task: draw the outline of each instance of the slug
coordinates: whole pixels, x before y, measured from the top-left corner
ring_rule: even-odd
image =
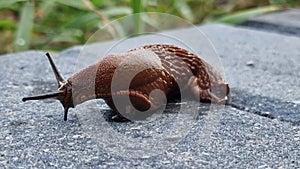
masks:
[[[108,55],[98,62],[89,66],[73,75],[66,80],[62,77],[49,53],[46,54],[56,78],[58,85],[58,91],[51,93],[28,97],[24,97],[21,101],[46,99],[50,98],[59,100],[63,106],[64,110],[64,119],[66,122],[69,108],[73,108],[77,105],[89,100],[101,98],[105,100],[109,107],[115,111],[122,110],[130,111],[134,109],[142,113],[149,110],[153,112],[162,106],[164,98],[170,99],[179,97],[182,92],[190,93],[195,100],[201,101],[225,104],[228,100],[230,89],[228,83],[223,80],[219,72],[201,58],[190,52],[182,48],[173,45],[163,44],[152,44],[139,47],[122,54],[114,55]],[[123,99],[130,98],[131,109],[127,109],[130,105],[119,103],[114,103],[114,97],[118,99]],[[157,89],[163,94],[150,93]],[[128,80],[128,85],[122,86]]]

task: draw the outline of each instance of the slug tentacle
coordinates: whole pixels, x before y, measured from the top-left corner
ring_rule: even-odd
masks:
[[[49,61],[56,78],[58,85],[58,91],[50,93],[43,94],[34,96],[26,97],[22,98],[23,103],[24,102],[30,100],[36,100],[51,99],[55,99],[60,101],[64,108],[64,118],[65,122],[67,120],[67,116],[68,110],[70,107],[74,107],[72,96],[72,86],[70,82],[64,80],[61,75],[52,58],[49,53],[46,53],[46,55]]]
[[[61,91],[57,91],[59,92],[56,92],[44,94],[34,96],[26,97],[22,98],[23,103],[24,102],[30,100],[40,100],[47,99],[51,98],[56,99],[60,98],[63,94],[63,92]]]
[[[46,55],[49,61],[55,76],[58,84],[58,88],[59,86],[60,88],[65,81],[62,76],[55,64],[52,58],[49,53],[46,53]]]

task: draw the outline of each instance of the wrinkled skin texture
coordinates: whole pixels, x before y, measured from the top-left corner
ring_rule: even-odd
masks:
[[[227,100],[227,96],[229,92],[229,86],[222,78],[220,74],[210,65],[195,55],[184,49],[175,46],[167,45],[148,45],[130,51],[126,53],[117,55],[109,55],[99,62],[79,72],[68,79],[68,82],[73,83],[73,103],[76,105],[88,100],[95,98],[103,98],[112,109],[131,119],[137,114],[133,111],[146,111],[153,112],[165,103],[164,98],[172,99],[179,96],[183,92],[191,94],[196,99],[200,101],[209,101],[224,104]],[[152,94],[150,93],[156,89],[160,90],[165,96],[162,96],[161,93]],[[93,90],[86,90],[84,89],[95,89]]]

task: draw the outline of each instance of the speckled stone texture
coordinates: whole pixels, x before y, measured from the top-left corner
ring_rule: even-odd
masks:
[[[232,89],[231,105],[216,108],[200,109],[198,105],[196,110],[188,107],[196,102],[183,102],[187,111],[182,117],[183,124],[189,122],[184,135],[168,133],[172,128],[176,120],[176,125],[180,126],[180,120],[176,119],[180,103],[170,103],[167,107],[167,112],[157,119],[147,122],[133,122],[117,123],[106,119],[100,125],[106,124],[113,131],[120,134],[122,139],[127,137],[141,145],[145,144],[145,149],[135,149],[141,152],[146,151],[150,142],[156,145],[153,149],[161,147],[161,151],[156,155],[147,155],[147,152],[138,154],[130,153],[126,154],[125,146],[127,142],[114,138],[112,133],[106,132],[108,128],[97,129],[92,122],[98,118],[110,116],[111,112],[102,100],[94,101],[70,110],[68,121],[63,121],[62,107],[58,102],[50,100],[43,101],[21,102],[22,97],[56,90],[56,83],[43,51],[31,51],[0,56],[1,71],[0,134],[0,168],[121,168],[252,168],[300,168],[300,92],[299,88],[300,80],[300,38],[216,24],[199,27],[213,43],[224,67],[226,77]],[[92,62],[95,55],[101,55],[115,42],[106,42],[89,45],[85,47],[89,52],[80,57],[80,63],[77,62],[81,47],[75,47],[62,52],[53,58],[64,76],[68,77],[77,70]],[[188,28],[169,32],[195,42],[192,29]],[[91,114],[86,108],[90,106],[97,113]],[[157,142],[150,139],[153,135],[165,138],[157,138]],[[169,141],[170,145],[163,145],[165,140]],[[201,53],[201,45],[195,51]],[[190,115],[194,115],[192,119],[184,119]]]

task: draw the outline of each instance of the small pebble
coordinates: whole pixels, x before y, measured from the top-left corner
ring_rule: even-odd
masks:
[[[300,100],[293,100],[295,101],[291,101],[296,104],[300,104]]]
[[[266,112],[262,112],[261,115],[265,117],[269,117],[271,113],[267,111]]]
[[[251,60],[247,62],[246,61],[246,65],[250,67],[254,67],[254,62],[255,61]]]

